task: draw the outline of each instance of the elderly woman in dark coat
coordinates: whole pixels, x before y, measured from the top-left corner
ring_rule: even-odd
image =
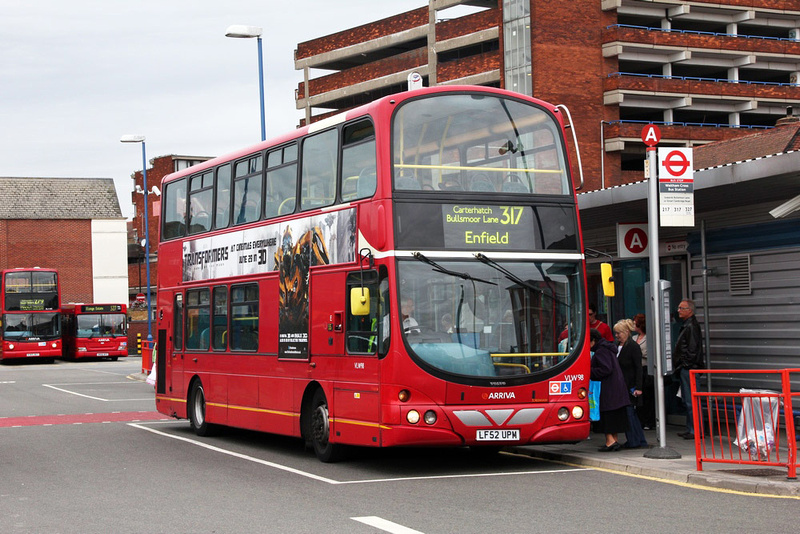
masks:
[[[636,411],[642,405],[643,379],[642,352],[632,335],[635,329],[635,323],[629,319],[622,319],[614,325],[613,330],[619,346],[618,362],[625,380],[627,388],[631,397],[631,404],[627,407],[628,427],[626,434],[627,441],[624,446],[628,448],[639,448],[648,446],[645,436]]]
[[[629,395],[617,358],[617,350],[611,343],[605,340],[598,330],[592,329],[590,333],[590,345],[594,354],[591,363],[591,380],[601,381],[601,388],[599,402],[600,419],[597,425],[599,431],[605,434],[606,444],[598,449],[602,452],[612,452],[620,450],[622,446],[617,440],[617,433],[628,431],[626,407],[630,404]]]

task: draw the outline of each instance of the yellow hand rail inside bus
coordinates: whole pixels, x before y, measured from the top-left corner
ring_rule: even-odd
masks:
[[[515,363],[511,363],[493,362],[494,366],[514,367],[518,367],[523,368],[526,372],[528,374],[532,373],[530,369],[527,365]]]
[[[491,172],[513,172],[536,173],[548,173],[559,174],[563,173],[563,169],[550,169],[504,168],[495,167],[467,166],[434,165],[412,164],[403,164],[395,163],[394,167],[399,168],[420,169],[443,170],[465,170]]]

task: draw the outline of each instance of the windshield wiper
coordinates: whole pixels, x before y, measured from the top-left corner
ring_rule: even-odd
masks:
[[[475,253],[475,259],[500,272],[508,279],[523,287],[536,292],[558,304],[564,305],[570,308],[570,305],[555,297],[547,293],[540,288],[520,278],[512,272],[507,269],[488,257],[481,253]]]
[[[497,283],[474,277],[467,273],[453,271],[446,268],[431,260],[419,252],[413,252],[412,256],[416,259],[431,266],[434,271],[456,277],[466,280],[475,281],[493,285],[498,285]]]

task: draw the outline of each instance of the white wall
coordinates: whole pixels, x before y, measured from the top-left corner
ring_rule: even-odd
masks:
[[[91,220],[92,244],[93,300],[97,303],[128,303],[127,229],[125,219],[113,220]]]

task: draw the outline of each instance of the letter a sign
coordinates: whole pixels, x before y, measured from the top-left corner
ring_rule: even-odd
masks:
[[[660,141],[661,135],[660,129],[654,124],[647,124],[642,130],[641,137],[643,142],[649,147],[653,147]]]
[[[648,227],[647,223],[628,224],[618,223],[617,228],[618,256],[621,258],[630,258],[647,257],[649,254],[649,248]]]

